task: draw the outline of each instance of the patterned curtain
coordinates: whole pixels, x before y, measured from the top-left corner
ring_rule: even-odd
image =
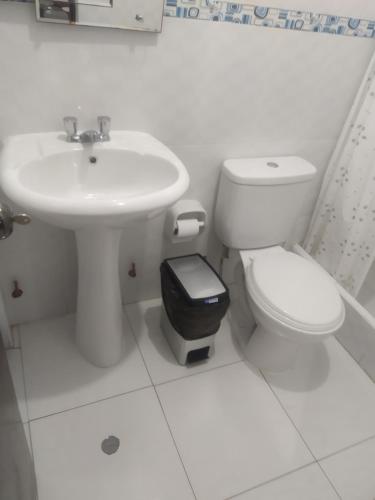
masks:
[[[304,245],[305,249],[352,295],[357,295],[375,258],[375,55],[367,72],[327,170],[323,185]]]

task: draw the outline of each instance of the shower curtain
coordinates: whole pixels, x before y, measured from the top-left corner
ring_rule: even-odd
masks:
[[[375,56],[373,56],[345,126],[329,164],[322,188],[304,244],[305,249],[353,296],[357,295],[375,258]]]

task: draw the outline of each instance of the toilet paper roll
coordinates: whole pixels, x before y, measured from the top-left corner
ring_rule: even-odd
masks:
[[[181,220],[178,220],[176,224],[176,232],[175,237],[179,238],[186,240],[190,240],[199,234],[200,228],[200,222],[196,219],[185,219]]]

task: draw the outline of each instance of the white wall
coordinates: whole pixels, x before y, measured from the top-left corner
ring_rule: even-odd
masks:
[[[33,5],[11,4],[0,4],[0,137],[17,133],[60,129],[62,115],[78,114],[82,128],[94,126],[96,115],[104,113],[113,116],[113,128],[143,130],[152,133],[175,151],[187,165],[192,181],[188,196],[201,200],[211,217],[221,162],[226,158],[239,156],[298,154],[315,163],[320,174],[312,188],[300,222],[308,220],[326,164],[374,47],[374,40],[227,24],[165,18],[162,35],[34,23]],[[15,236],[0,244],[0,284],[12,323],[64,313],[74,308],[76,270],[73,234],[34,221],[28,228],[16,228]],[[124,236],[121,263],[125,301],[158,295],[159,291],[158,266],[163,255],[208,250],[211,257],[220,252],[220,246],[211,231],[195,244],[176,248],[166,244],[162,236],[163,219],[159,218],[141,227],[129,229]],[[16,277],[25,291],[24,297],[16,300],[10,298],[11,283]],[[136,280],[128,278],[126,270],[134,258],[140,273]]]

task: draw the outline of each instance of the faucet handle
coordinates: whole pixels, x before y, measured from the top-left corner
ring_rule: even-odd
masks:
[[[65,116],[63,120],[64,126],[67,136],[67,141],[70,142],[78,142],[79,138],[77,131],[78,125],[78,121],[76,117],[72,116]]]
[[[111,118],[108,116],[98,116],[98,120],[100,136],[102,141],[109,141],[110,137],[109,133],[111,128]]]

